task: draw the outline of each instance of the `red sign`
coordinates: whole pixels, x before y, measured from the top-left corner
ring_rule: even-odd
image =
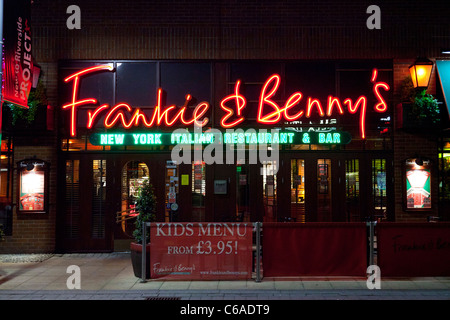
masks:
[[[381,270],[381,276],[404,277],[420,277],[443,276],[450,276],[450,223],[445,222],[433,223],[396,223],[385,222],[377,224],[378,264]]]
[[[264,223],[263,227],[264,231],[263,242],[263,265],[265,277],[290,276],[364,276],[367,268],[366,227],[364,223],[335,222],[331,223],[309,223]]]
[[[28,96],[31,89],[33,77],[33,67],[31,51],[32,47],[31,34],[30,11],[30,0],[5,1],[5,11],[4,36],[5,40],[3,49],[4,53],[3,58],[4,67],[3,82],[3,99],[9,102],[23,107],[28,108]]]
[[[300,92],[295,92],[288,98],[283,106],[278,104],[274,98],[279,88],[281,79],[279,75],[275,74],[266,80],[261,90],[258,107],[257,122],[264,124],[275,124],[281,121],[287,122],[298,120],[304,116],[309,119],[314,112],[321,117],[331,116],[336,112],[343,116],[346,105],[348,113],[353,114],[359,112],[360,137],[365,140],[365,127],[367,107],[367,97],[359,96],[354,103],[351,98],[341,99],[330,95],[325,103],[313,97],[308,97],[303,110],[299,105],[304,95]],[[184,107],[176,107],[175,105],[163,106],[162,99],[162,88],[157,91],[157,103],[150,114],[146,114],[139,108],[133,108],[126,103],[120,103],[113,106],[103,104],[88,112],[86,127],[91,130],[101,114],[105,115],[103,122],[105,128],[110,128],[119,124],[126,129],[133,127],[143,126],[148,128],[158,126],[162,124],[169,127],[177,124],[205,126],[210,120],[205,116],[210,106],[208,102],[200,102],[191,114],[187,109],[187,105],[192,98],[190,94],[186,95]],[[72,101],[62,106],[62,109],[71,109],[71,136],[76,136],[77,108],[84,105],[96,105],[98,101],[94,98],[78,100],[79,83],[81,78],[94,72],[107,70],[113,72],[113,67],[109,65],[98,65],[75,73],[65,78],[65,82],[73,81]],[[235,85],[234,93],[221,100],[220,107],[225,113],[222,117],[220,123],[223,128],[229,128],[237,126],[245,120],[242,111],[246,106],[247,102],[245,98],[239,91],[241,82],[239,79]],[[373,93],[376,99],[374,110],[381,113],[387,111],[387,104],[380,92],[380,88],[387,92],[390,88],[388,84],[376,81],[378,73],[377,69],[373,69],[371,80],[373,84]]]
[[[203,223],[155,223],[150,226],[150,270],[152,279],[159,278],[186,280],[193,280],[250,279],[252,275],[252,224],[246,223]]]

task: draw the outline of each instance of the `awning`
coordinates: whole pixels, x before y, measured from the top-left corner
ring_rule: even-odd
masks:
[[[450,118],[450,60],[436,60],[436,65],[440,82],[442,89],[449,116]]]

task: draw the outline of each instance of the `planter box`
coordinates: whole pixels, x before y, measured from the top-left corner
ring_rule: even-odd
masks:
[[[134,274],[136,277],[141,278],[142,276],[142,245],[137,243],[132,242],[130,245],[131,253],[131,260],[133,268]],[[146,279],[150,278],[150,244],[147,244],[146,247]]]

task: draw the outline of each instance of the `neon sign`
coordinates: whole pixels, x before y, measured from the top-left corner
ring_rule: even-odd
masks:
[[[214,143],[223,144],[241,144],[246,145],[261,144],[348,144],[351,140],[351,135],[347,132],[343,131],[323,132],[314,132],[302,133],[287,131],[271,131],[263,130],[257,131],[253,129],[238,132],[233,130],[227,130],[226,132],[214,133],[210,132],[192,133],[188,132],[184,133],[175,132],[171,133],[95,133],[90,136],[90,140],[91,144],[101,146],[139,146],[189,144],[200,144],[205,145]]]
[[[210,120],[205,116],[211,105],[207,102],[201,102],[196,106],[191,115],[187,115],[187,105],[192,99],[191,95],[186,94],[184,106],[179,107],[172,105],[163,107],[162,94],[162,88],[157,89],[157,102],[149,115],[139,108],[132,108],[129,104],[122,102],[112,106],[105,104],[95,107],[98,103],[95,98],[89,98],[78,101],[78,95],[80,79],[95,72],[104,71],[114,71],[110,65],[100,65],[85,69],[71,75],[64,79],[65,82],[73,81],[71,102],[65,104],[61,108],[70,110],[70,136],[76,136],[77,110],[80,106],[93,106],[95,110],[89,110],[86,126],[90,130],[99,119],[100,115],[105,115],[103,122],[104,127],[109,129],[119,125],[126,129],[143,126],[148,128],[162,125],[170,127],[176,124],[205,126]],[[298,91],[289,96],[282,107],[274,99],[280,85],[281,79],[280,75],[274,74],[268,78],[262,87],[258,103],[257,122],[263,124],[272,125],[285,121],[290,122],[297,121],[303,117],[309,118],[314,114],[323,117],[335,114],[344,115],[346,109],[349,114],[359,113],[360,138],[365,139],[366,135],[367,96],[359,96],[354,103],[351,98],[341,99],[330,94],[324,106],[319,99],[312,97],[305,98],[306,104],[304,108],[299,107],[304,95]],[[245,120],[242,110],[247,106],[247,100],[240,92],[241,81],[239,80],[235,83],[234,92],[221,100],[220,107],[225,113],[221,118],[220,123],[223,128],[232,128],[237,126]],[[373,92],[376,99],[374,110],[381,113],[387,111],[387,104],[380,91],[390,91],[389,85],[384,82],[377,82],[378,70],[373,68],[371,80],[373,84]]]

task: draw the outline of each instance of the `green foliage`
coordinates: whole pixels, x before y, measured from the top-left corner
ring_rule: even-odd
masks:
[[[139,194],[136,201],[136,209],[139,213],[136,219],[135,224],[136,229],[134,230],[133,235],[137,243],[142,243],[142,227],[145,222],[150,222],[155,221],[156,217],[156,203],[157,205],[156,197],[154,193],[154,189],[152,184],[148,180],[144,180],[143,184],[139,191]],[[147,233],[146,239],[146,243],[149,243],[149,234]]]
[[[12,125],[14,126],[16,125],[18,120],[21,119],[25,120],[26,124],[31,124],[35,119],[36,114],[38,105],[34,104],[29,104],[29,109],[26,109],[22,107],[18,106],[14,104],[8,104],[11,110],[12,118]]]
[[[48,104],[48,102],[45,91],[45,87],[40,79],[36,88],[31,90],[28,99],[28,109],[22,107],[11,103],[5,103],[5,105],[9,107],[11,111],[12,117],[11,123],[14,127],[19,119],[23,119],[27,125],[31,124],[35,120],[37,112],[39,106],[46,105]]]
[[[419,119],[429,121],[433,124],[438,124],[440,121],[440,111],[439,107],[438,102],[432,95],[426,94],[426,90],[423,90],[415,96],[413,108],[413,112]]]
[[[407,102],[411,103],[412,107],[411,111],[414,118],[421,122],[426,123],[432,124],[432,125],[440,123],[440,110],[438,102],[432,95],[426,93],[426,89],[420,89],[414,88],[410,75],[401,82],[399,93],[399,98],[401,102]]]

